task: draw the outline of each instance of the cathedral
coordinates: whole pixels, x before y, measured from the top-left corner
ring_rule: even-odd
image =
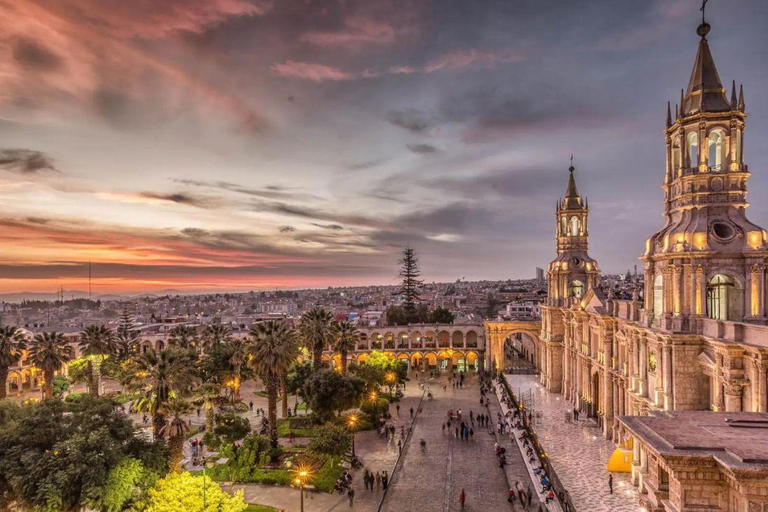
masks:
[[[768,336],[766,294],[767,232],[747,219],[747,183],[750,173],[744,161],[745,100],[742,88],[733,81],[729,92],[722,84],[707,39],[711,27],[703,22],[698,28],[699,44],[689,82],[674,109],[668,104],[664,133],[666,166],[663,176],[663,227],[647,239],[641,259],[644,265],[644,290],[637,290],[631,300],[619,300],[599,288],[599,264],[588,254],[588,204],[576,186],[577,170],[570,166],[566,193],[556,206],[557,258],[548,266],[548,300],[542,307],[542,322],[536,357],[542,384],[551,392],[561,393],[579,411],[596,419],[604,435],[633,453],[633,481],[643,489],[643,506],[649,510],[767,510],[768,419],[767,410]],[[757,461],[763,464],[760,479],[739,474]],[[691,462],[694,452],[704,458],[694,463],[695,472],[680,463],[682,457]],[[764,447],[750,451],[744,445],[753,442]]]

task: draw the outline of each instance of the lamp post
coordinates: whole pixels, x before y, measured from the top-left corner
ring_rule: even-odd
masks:
[[[377,401],[378,397],[378,393],[375,391],[371,391],[369,397],[372,403],[373,413],[373,420],[375,425],[378,421],[378,417],[377,415],[378,409],[378,403]]]
[[[353,460],[356,456],[355,449],[355,437],[356,427],[358,420],[358,416],[353,414],[349,416],[348,424],[350,429],[352,433],[352,456]]]
[[[300,489],[300,512],[304,512],[304,486],[306,482],[310,475],[309,470],[298,468],[297,475],[294,482]]]
[[[389,387],[390,400],[392,398],[392,394],[393,386],[396,380],[396,375],[394,372],[390,371],[385,374],[385,379]]]

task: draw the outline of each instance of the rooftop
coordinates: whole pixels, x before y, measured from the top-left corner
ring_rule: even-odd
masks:
[[[637,437],[661,455],[667,457],[684,456],[712,457],[726,467],[735,470],[755,470],[768,471],[768,413],[693,411],[655,411],[649,416],[622,416],[618,419]]]

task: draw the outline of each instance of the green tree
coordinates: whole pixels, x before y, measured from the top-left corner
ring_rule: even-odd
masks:
[[[215,420],[215,426],[212,432],[226,444],[231,444],[241,440],[247,436],[251,430],[251,426],[247,418],[242,417],[232,413],[227,413],[223,414],[217,414]]]
[[[227,326],[220,324],[212,324],[205,327],[203,331],[201,339],[203,346],[207,349],[228,343],[231,339],[231,330]]]
[[[195,380],[193,360],[187,352],[181,351],[172,346],[159,351],[149,348],[134,360],[132,366],[132,379],[145,393],[133,404],[139,412],[146,412],[152,415],[154,433],[158,433],[165,424],[165,418],[162,407],[169,402],[173,393],[184,394],[190,389]]]
[[[345,375],[329,370],[323,370],[314,374],[305,386],[304,394],[307,398],[308,405],[319,421],[324,422],[344,411],[357,405],[365,392],[366,383],[356,376]]]
[[[306,402],[306,398],[303,393],[304,387],[306,383],[311,377],[314,371],[311,362],[306,361],[304,362],[295,362],[287,376],[286,383],[286,391],[302,398]]]
[[[140,504],[143,496],[146,492],[157,480],[157,473],[147,469],[141,461],[132,457],[125,457],[110,470],[103,485],[99,487],[89,489],[82,503],[89,508],[107,512],[120,512],[131,509],[144,510]]]
[[[341,373],[346,375],[348,362],[347,360],[349,352],[355,349],[356,344],[360,337],[360,334],[355,325],[350,322],[333,322],[331,332],[335,350],[339,352],[341,363]]]
[[[313,360],[313,365],[316,370],[320,369],[322,365],[322,357],[323,353],[331,342],[332,338],[331,333],[331,323],[332,317],[331,313],[321,308],[315,308],[301,315],[300,330],[305,346],[312,352]]]
[[[189,426],[182,416],[191,412],[192,408],[191,404],[179,398],[172,398],[162,406],[162,411],[166,416],[172,419],[158,431],[158,435],[168,439],[169,452],[169,465],[170,471],[178,473],[182,471],[181,464],[183,457],[184,441],[189,430]]]
[[[437,308],[431,312],[431,322],[438,324],[452,324],[456,316],[449,310],[445,308]]]
[[[0,329],[0,399],[6,398],[6,385],[9,373],[9,368],[17,364],[21,359],[23,351],[26,347],[26,341],[22,331],[18,327],[12,326],[2,326]]]
[[[277,416],[276,412],[278,387],[296,359],[298,351],[295,333],[285,322],[269,320],[252,326],[250,333],[253,340],[253,356],[250,362],[254,369],[264,382],[266,387],[268,402],[268,416],[270,435],[273,447],[277,448],[278,444],[277,425]]]
[[[82,354],[87,361],[87,368],[89,392],[94,396],[98,396],[100,387],[101,379],[100,367],[103,360],[113,354],[116,349],[114,332],[104,325],[90,325],[80,334],[79,343],[80,349]]]
[[[70,360],[70,353],[68,343],[62,333],[52,331],[39,333],[34,337],[29,351],[29,358],[32,363],[43,371],[44,379],[43,391],[46,398],[53,398],[53,380],[55,372],[60,370],[62,366]]]
[[[423,285],[423,281],[420,278],[421,273],[419,267],[418,258],[414,249],[408,246],[403,249],[401,259],[397,262],[400,266],[399,276],[401,280],[401,285],[398,291],[403,300],[403,307],[407,315],[412,315],[416,309],[416,304],[420,297],[420,291]]]
[[[196,340],[197,334],[195,328],[187,325],[177,325],[170,332],[168,340],[171,345],[184,349],[194,348],[196,345]]]
[[[250,342],[242,338],[232,338],[226,342],[226,348],[229,355],[228,362],[232,366],[233,374],[233,387],[232,385],[233,401],[236,402],[241,401],[240,392],[243,369],[247,363],[250,352]]]
[[[121,361],[127,361],[129,357],[137,351],[139,343],[139,331],[135,328],[133,318],[126,308],[124,309],[119,319],[115,335],[115,345],[117,358]]]
[[[311,439],[308,446],[309,450],[317,454],[326,455],[333,457],[340,457],[345,455],[350,449],[352,441],[352,435],[346,427],[334,425],[327,425],[319,428],[317,436]]]
[[[194,476],[186,472],[172,473],[157,482],[155,486],[148,491],[149,497],[147,510],[154,512],[242,512],[247,508],[243,496],[243,491],[238,491],[232,496],[221,489],[218,484],[206,476]]]
[[[48,400],[20,409],[21,417],[5,423],[0,436],[0,510],[10,510],[10,503],[15,502],[14,507],[52,512],[78,510],[86,503],[102,495],[111,470],[127,457],[140,460],[147,469],[157,472],[165,471],[165,457],[163,449],[140,438],[130,418],[116,410],[114,401],[85,395],[79,400],[69,404],[56,400]]]

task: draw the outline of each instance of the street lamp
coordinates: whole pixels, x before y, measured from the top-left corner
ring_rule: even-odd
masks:
[[[305,468],[299,467],[296,472],[296,477],[293,482],[300,488],[300,512],[304,512],[304,487],[307,481],[311,475],[309,471]]]
[[[394,372],[390,371],[385,374],[385,379],[388,384],[390,392],[390,398],[392,398],[392,392],[393,386],[396,380],[396,375]]]
[[[378,406],[378,394],[374,389],[369,395],[369,397],[372,403],[373,413],[373,418],[375,424],[378,420],[377,414]]]
[[[202,469],[203,479],[203,510],[206,511],[206,469],[212,469],[217,466],[228,462],[228,458],[215,459],[218,455],[218,453],[211,453],[209,457],[206,459],[204,461]]]
[[[352,456],[353,460],[356,456],[355,449],[355,436],[356,428],[358,421],[358,416],[353,414],[349,416],[348,421],[348,425],[352,433]]]

